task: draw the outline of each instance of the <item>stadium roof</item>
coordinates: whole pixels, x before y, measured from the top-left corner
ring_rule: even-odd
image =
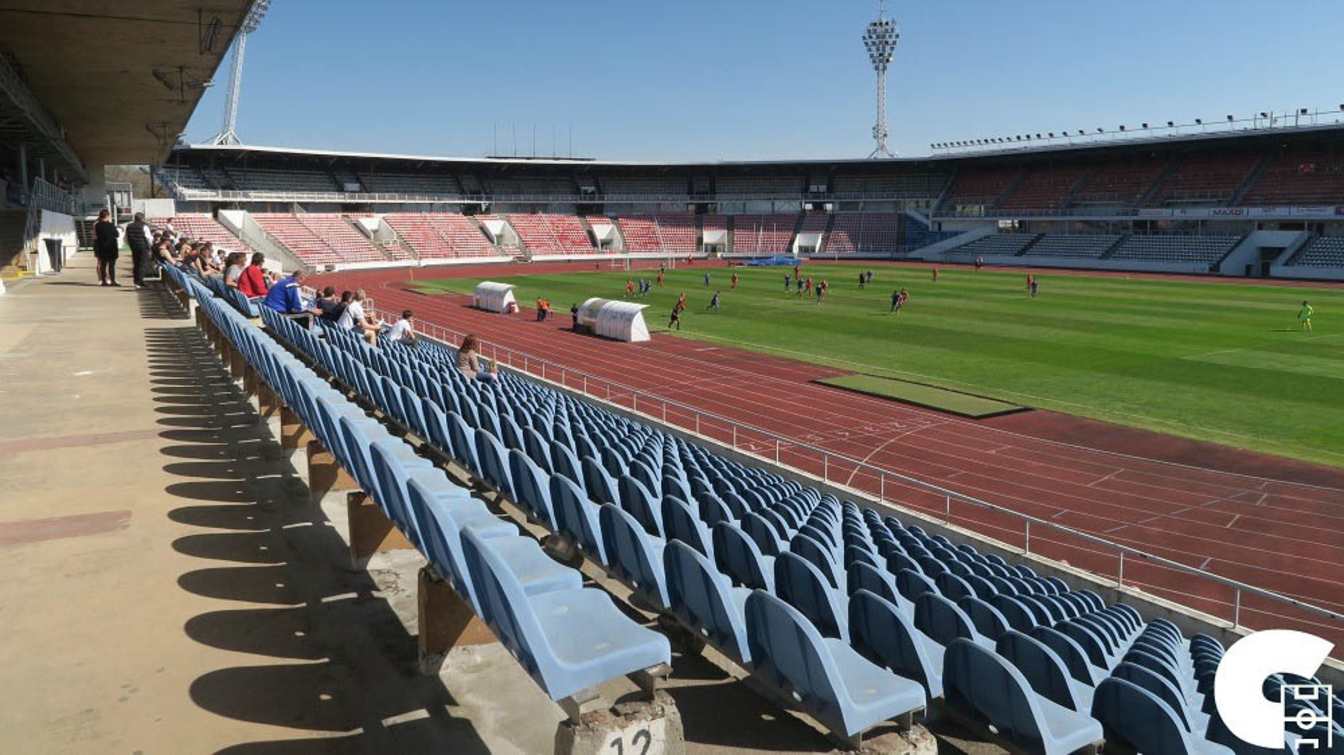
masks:
[[[168,153],[221,63],[252,0],[213,0],[208,4],[178,0],[146,0],[117,4],[88,0],[12,0],[0,7],[0,53],[18,75],[19,88],[32,94],[14,96],[15,80],[0,80],[0,140],[29,143],[32,155],[52,158],[78,177],[84,170],[67,164],[74,155],[84,166],[157,163]]]
[[[1337,122],[1320,125],[1232,130],[1167,136],[1120,138],[1072,143],[1022,145],[998,149],[966,150],[932,155],[875,160],[858,158],[751,161],[714,160],[673,162],[582,159],[555,157],[461,157],[365,152],[252,145],[178,145],[174,153],[215,153],[228,157],[243,157],[249,154],[337,159],[384,160],[452,164],[488,164],[502,166],[572,166],[675,168],[720,166],[725,167],[833,165],[876,167],[886,164],[920,163],[1003,157],[1037,157],[1051,155],[1074,157],[1087,153],[1120,152],[1153,148],[1223,146],[1238,141],[1253,141],[1280,138],[1344,137],[1344,123]]]

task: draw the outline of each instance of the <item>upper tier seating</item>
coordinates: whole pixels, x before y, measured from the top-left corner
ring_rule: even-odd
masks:
[[[1344,154],[1316,151],[1293,151],[1279,154],[1272,158],[1263,172],[1242,199],[1240,204],[1252,206],[1294,205],[1344,205]]]
[[[1018,168],[967,168],[958,172],[942,205],[951,213],[958,205],[971,205],[992,206],[1022,175],[1022,170]]]
[[[449,175],[376,173],[360,173],[359,178],[368,191],[374,193],[391,193],[425,195],[459,195],[463,193],[455,178]]]
[[[902,176],[835,176],[830,187],[835,194],[859,194],[871,196],[893,196],[899,198],[936,198],[947,184],[949,176],[945,174],[931,173]]]
[[[803,193],[804,183],[802,177],[786,177],[782,178],[764,177],[722,177],[717,180],[715,186],[717,194],[725,196],[770,196],[797,197]]]
[[[1065,206],[1073,189],[1087,173],[1087,169],[1083,167],[1063,166],[1028,170],[1020,183],[997,203],[997,209],[1043,210],[1059,209]]]
[[[1126,238],[1111,255],[1109,259],[1127,259],[1171,262],[1214,263],[1227,254],[1244,237],[1228,235],[1186,235],[1164,234],[1142,235],[1135,234]]]
[[[897,213],[836,213],[823,250],[825,254],[885,254],[898,252],[902,246],[900,237],[901,219]]]
[[[344,191],[328,173],[294,170],[246,169],[231,167],[225,169],[235,188],[244,191],[297,192],[310,192],[333,193]]]
[[[264,313],[268,328],[402,426],[453,458],[666,613],[755,674],[769,692],[800,707],[841,737],[856,737],[872,724],[904,716],[941,696],[960,719],[989,726],[976,732],[1027,751],[1067,754],[1107,738],[1155,753],[1179,741],[1187,751],[1224,755],[1235,742],[1208,703],[1224,647],[1206,634],[1187,637],[1167,619],[1145,620],[1127,604],[1106,605],[1098,594],[974,548],[709,450],[505,370],[494,383],[469,380],[456,369],[453,349],[427,340],[415,349],[384,341],[376,351],[348,333],[328,329],[322,339],[283,318]],[[477,516],[450,491],[425,490],[418,470],[401,491],[402,467],[422,463],[392,436],[364,439],[379,426],[359,409],[349,415],[295,410],[342,460],[390,517],[486,619],[552,697],[617,668],[579,661],[564,675],[532,656],[558,652],[566,637],[593,636],[592,624],[642,650],[629,652],[643,663],[667,657],[646,635],[609,620],[604,595],[594,620],[524,627],[497,620],[500,599],[526,614],[577,593],[562,569],[513,582],[506,575],[534,571],[483,558],[482,549],[500,549],[517,531],[442,537],[458,518]],[[213,302],[206,311],[238,343],[263,339],[241,319]],[[322,395],[298,405],[323,407],[344,396],[308,379],[274,382],[266,378],[286,398],[313,384]],[[322,428],[356,423],[365,431],[352,442]],[[308,369],[279,348],[272,359],[299,372]],[[427,502],[438,496],[448,501],[444,517]],[[1303,705],[1341,709],[1338,698]],[[383,472],[370,476],[363,448]]]
[[[1122,162],[1110,163],[1095,167],[1086,174],[1074,193],[1072,200],[1073,205],[1115,205],[1123,207],[1134,206],[1151,189],[1168,164],[1160,160],[1138,158]]]
[[[601,181],[601,188],[608,197],[615,195],[685,196],[688,192],[688,186],[685,179],[652,177],[646,178],[604,177]]]
[[[1339,267],[1344,268],[1344,236],[1316,236],[1295,254],[1291,264],[1309,267]]]
[[[1174,168],[1161,183],[1150,203],[1156,205],[1195,202],[1206,203],[1229,202],[1261,158],[1259,153],[1239,153],[1195,154],[1178,158]]]
[[[1122,237],[1117,234],[1060,234],[1050,233],[1045,235],[1026,252],[1031,256],[1044,256],[1082,258],[1099,258]]]
[[[193,239],[210,242],[220,249],[230,251],[252,252],[251,248],[235,236],[211,216],[203,213],[181,213],[168,221],[177,233]]]
[[[733,216],[733,252],[739,254],[777,254],[791,252],[795,228],[799,220],[798,214],[789,214],[741,214]]]
[[[961,256],[1017,255],[1040,236],[1040,234],[1022,233],[994,233],[981,238],[953,250],[953,254]]]
[[[456,213],[389,213],[382,218],[413,248],[420,259],[450,259],[499,255],[499,250],[491,244],[489,239],[472,218]]]

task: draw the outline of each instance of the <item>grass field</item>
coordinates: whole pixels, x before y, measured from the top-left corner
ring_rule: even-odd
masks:
[[[823,304],[784,293],[785,268],[739,269],[739,289],[730,292],[728,269],[712,268],[712,287],[703,286],[704,267],[669,271],[666,286],[647,297],[650,329],[661,329],[679,291],[687,292],[689,303],[679,335],[871,374],[909,379],[1007,401],[1344,467],[1344,289],[1211,284],[1197,281],[1043,274],[1038,299],[1027,298],[1022,273],[946,269],[936,285],[923,270],[881,267],[868,290],[856,287],[861,266],[827,265],[806,268],[803,275],[826,276],[832,287]],[[506,277],[524,306],[544,294],[564,318],[570,303],[592,296],[624,298],[625,271]],[[470,293],[476,279],[439,279],[417,284],[426,291]],[[1316,312],[1312,336],[1300,332],[1295,316],[1302,299],[1310,299]],[[899,315],[888,314],[891,291],[908,287],[911,299]],[[722,311],[705,312],[711,292],[723,291]]]

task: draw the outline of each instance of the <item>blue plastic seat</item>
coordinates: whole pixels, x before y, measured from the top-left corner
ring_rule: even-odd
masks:
[[[859,561],[850,565],[847,571],[847,583],[851,595],[862,589],[868,590],[897,606],[903,617],[913,621],[914,605],[896,590],[895,579],[883,569]]]
[[[713,646],[740,664],[749,665],[751,658],[746,632],[745,605],[751,589],[733,586],[703,554],[681,541],[674,540],[665,547],[663,555],[670,609],[680,622],[704,638]]]
[[[973,595],[966,595],[957,602],[957,606],[962,609],[971,620],[976,630],[990,640],[996,642],[1007,632],[1011,629],[1009,622],[1000,612],[991,605]]]
[[[958,638],[968,639],[990,648],[994,647],[994,643],[979,633],[968,616],[952,602],[933,592],[926,592],[915,601],[915,612],[914,625],[927,636],[945,647]]]
[[[1155,755],[1229,755],[1233,752],[1230,748],[1196,737],[1182,724],[1178,715],[1169,705],[1152,692],[1124,679],[1113,677],[1102,681],[1096,689],[1091,710],[1091,716],[1102,724],[1107,741],[1125,745],[1137,752]]]
[[[534,519],[552,531],[557,530],[557,521],[551,496],[549,475],[534,462],[523,452],[517,449],[509,449],[508,454],[508,464],[516,495],[515,501]]]
[[[1083,748],[1099,744],[1103,738],[1102,725],[1088,715],[1081,714],[1059,705],[1036,693],[1018,670],[995,652],[966,639],[956,639],[947,647],[944,659],[944,679],[945,697],[949,706],[995,727],[1000,736],[1019,748],[1048,755],[1066,755]]]
[[[1028,681],[1037,693],[1058,704],[1077,712],[1087,714],[1091,709],[1093,687],[1073,679],[1069,674],[1062,659],[1047,646],[1026,634],[1010,629],[996,643],[996,652],[1016,667]]]
[[[899,675],[920,682],[929,700],[943,697],[942,676],[944,647],[917,630],[911,621],[896,604],[870,591],[860,589],[849,598],[849,618],[852,646],[868,658]]]
[[[669,607],[662,553],[665,543],[645,532],[642,526],[629,514],[614,504],[603,504],[600,510],[599,518],[605,551],[609,560],[608,566],[615,576],[656,609],[665,610]]]
[[[754,541],[735,525],[728,522],[721,522],[713,526],[711,539],[716,567],[731,579],[734,584],[753,589],[763,589],[774,592],[774,558],[762,555]]]
[[[774,559],[775,576],[774,580],[775,594],[805,615],[823,636],[848,640],[847,611],[846,596],[828,583],[819,569],[809,561],[792,552],[784,552]]]
[[[671,662],[671,649],[666,637],[638,625],[619,610],[606,593],[595,589],[560,590],[528,597],[503,560],[491,550],[490,542],[467,529],[463,534],[463,547],[467,565],[481,603],[483,619],[539,686],[555,701],[611,679]]]
[[[598,504],[613,503],[619,503],[620,499],[617,493],[616,481],[592,456],[580,456],[580,462],[582,469],[584,485],[590,499]]]
[[[620,507],[632,515],[649,534],[658,538],[665,537],[661,517],[661,502],[657,500],[645,485],[630,474],[622,474],[618,481],[618,491],[620,495]]]
[[[758,589],[746,601],[746,620],[753,672],[770,686],[791,692],[806,712],[841,737],[853,737],[879,723],[923,709],[926,703],[923,689],[919,684],[891,673],[866,660],[841,640],[823,637],[805,616],[782,600]]]
[[[896,573],[896,582],[898,590],[905,598],[913,603],[917,601],[919,597],[926,593],[940,594],[934,582],[923,574],[910,569],[904,569]]]
[[[483,539],[489,539],[504,565],[510,570],[526,594],[533,595],[557,590],[576,589],[582,586],[582,576],[578,571],[564,566],[549,558],[531,538],[520,536],[516,527],[504,521],[459,523],[445,508],[426,496],[431,495],[419,481],[412,480],[407,489],[413,504],[424,509],[424,527],[427,537],[426,556],[440,576],[448,580],[458,594],[465,597],[479,615],[481,608],[478,595],[468,576],[469,572],[462,551],[462,532],[469,529]]]
[[[669,495],[662,498],[662,522],[667,541],[680,540],[708,558],[713,558],[713,549],[710,530],[692,511],[689,505],[678,497]]]
[[[1086,651],[1078,641],[1057,629],[1052,627],[1038,626],[1032,630],[1031,635],[1055,651],[1064,662],[1071,676],[1078,681],[1094,686],[1106,676],[1106,672],[1091,662]]]

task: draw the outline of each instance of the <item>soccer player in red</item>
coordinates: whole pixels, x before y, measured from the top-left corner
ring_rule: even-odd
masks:
[[[730,282],[730,288],[734,290],[737,286],[739,278],[738,274],[735,272],[731,275]]]
[[[628,297],[634,294],[634,284],[631,279],[627,279],[627,282],[625,286],[625,290]]]

